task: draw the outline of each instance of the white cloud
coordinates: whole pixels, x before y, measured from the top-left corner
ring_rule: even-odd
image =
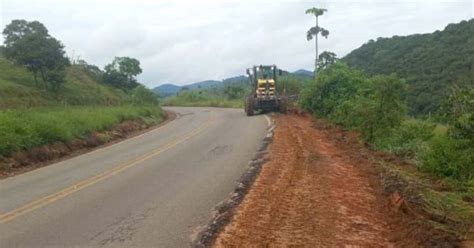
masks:
[[[275,64],[290,71],[302,68],[311,69],[313,64],[314,50],[314,43],[306,41],[306,30],[314,24],[314,19],[304,13],[305,9],[316,5],[324,7],[329,10],[320,20],[320,25],[330,30],[330,37],[320,41],[320,50],[331,50],[341,57],[370,39],[417,33],[425,33],[444,28],[447,24],[473,18],[473,4],[471,0],[448,1],[418,0],[364,0],[358,1],[336,0],[315,2],[309,1],[155,1],[146,0],[124,1],[58,1],[50,0],[42,1],[0,0],[1,26],[3,27],[13,19],[39,20],[47,26],[51,33],[65,44],[68,54],[79,55],[88,62],[103,66],[112,60],[114,56],[130,56],[141,60],[144,73],[138,77],[142,82],[151,87],[167,82],[182,84],[194,81],[209,79],[219,79],[240,74],[248,67],[254,64],[266,63]]]

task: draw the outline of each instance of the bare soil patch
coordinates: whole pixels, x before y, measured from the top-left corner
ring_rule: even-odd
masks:
[[[405,197],[394,188],[389,195],[382,184],[384,177],[382,170],[373,162],[379,157],[360,142],[356,133],[345,131],[321,121],[316,121],[303,114],[276,115],[277,127],[275,131],[274,141],[270,148],[270,160],[264,164],[259,175],[240,205],[236,208],[231,222],[218,235],[213,245],[220,247],[277,246],[334,247],[420,247],[427,246],[450,247],[458,245],[457,241],[449,236],[438,233],[415,221],[406,208]]]
[[[79,155],[117,143],[121,141],[141,134],[150,131],[171,121],[176,118],[176,114],[170,111],[166,111],[164,116],[162,122],[157,125],[151,125],[142,119],[127,121],[121,123],[109,130],[104,132],[94,132],[81,139],[76,139],[66,143],[60,142],[33,148],[27,151],[20,151],[7,158],[0,157],[0,179],[2,179],[23,173],[71,158]]]

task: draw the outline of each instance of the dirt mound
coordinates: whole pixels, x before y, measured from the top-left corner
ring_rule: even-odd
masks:
[[[219,234],[215,243],[216,247],[276,246],[338,247],[345,246],[372,247],[392,247],[396,246],[417,247],[436,244],[445,247],[454,246],[457,241],[448,239],[440,242],[445,237],[429,239],[430,232],[426,229],[417,230],[420,225],[413,225],[401,209],[406,207],[404,196],[394,192],[388,198],[381,184],[381,170],[373,163],[373,154],[358,140],[358,133],[348,132],[321,121],[314,122],[303,114],[296,113],[289,115],[280,115],[276,117],[277,125],[274,141],[270,149],[271,160],[264,164],[259,176],[241,204],[236,208],[232,222]]]

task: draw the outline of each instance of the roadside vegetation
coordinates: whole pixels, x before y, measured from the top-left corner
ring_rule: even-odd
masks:
[[[474,223],[474,160],[474,88],[453,88],[448,99],[444,103],[444,108],[439,110],[437,121],[442,119],[444,124],[439,126],[433,119],[416,119],[408,115],[408,108],[403,98],[408,88],[407,83],[394,74],[386,75],[367,76],[363,72],[350,68],[343,63],[338,62],[320,71],[316,80],[302,90],[299,103],[303,108],[317,116],[347,129],[359,132],[363,141],[373,149],[393,154],[410,162],[414,166],[405,168],[391,166],[390,163],[384,163],[384,168],[398,175],[397,182],[408,184],[399,190],[413,191],[413,187],[418,188],[424,210],[433,216],[450,220],[445,223],[434,222],[446,230],[464,238],[470,233],[469,227]],[[442,187],[443,191],[435,190]]]
[[[240,108],[243,106],[243,99],[239,96],[232,97],[228,96],[219,94],[214,94],[210,92],[206,91],[197,91],[185,90],[178,93],[177,95],[166,98],[163,101],[163,105],[168,106],[186,106],[205,107],[203,106],[212,107]]]
[[[452,178],[464,182],[471,182],[474,178],[474,152],[473,148],[474,136],[474,119],[472,115],[474,108],[472,100],[474,96],[473,89],[453,90],[450,97],[445,104],[446,111],[443,117],[448,124],[447,132],[434,132],[436,125],[431,119],[424,120],[411,118],[407,115],[407,107],[402,98],[407,88],[407,83],[393,74],[388,76],[382,75],[367,77],[361,72],[350,68],[344,64],[338,63],[322,71],[317,80],[303,91],[300,102],[302,107],[320,117],[326,118],[338,125],[361,132],[365,141],[373,145],[374,149],[389,151],[397,155],[416,160],[420,170],[430,172],[437,176]]]
[[[142,72],[139,61],[129,57],[116,57],[102,69],[83,60],[66,57],[63,44],[50,35],[46,27],[37,21],[14,20],[3,29],[4,45],[0,47],[0,164],[8,163],[7,158],[19,152],[26,152],[37,147],[59,143],[66,144],[71,141],[85,139],[94,133],[107,131],[126,121],[139,121],[141,125],[134,128],[146,128],[163,120],[164,113],[159,106],[157,95],[140,84],[135,77]],[[7,164],[3,169],[11,167]]]
[[[0,109],[31,108],[39,107],[56,106],[87,105],[111,105],[124,104],[127,97],[127,93],[120,89],[98,82],[94,75],[82,65],[77,64],[69,66],[66,70],[66,75],[65,82],[57,92],[54,92],[37,87],[32,76],[25,67],[14,64],[10,61],[0,56]]]
[[[360,134],[360,138],[371,150],[390,156],[382,156],[379,162],[383,172],[382,184],[390,194],[397,193],[401,194],[405,202],[412,206],[406,211],[425,219],[424,223],[437,230],[452,234],[461,240],[474,240],[473,226],[474,221],[474,99],[472,38],[474,33],[474,19],[456,24],[450,24],[442,31],[437,31],[433,34],[415,35],[404,37],[380,38],[375,41],[370,41],[340,60],[332,52],[323,52],[318,56],[316,39],[316,55],[315,80],[302,86],[298,104],[318,118],[324,119],[347,130],[354,131]],[[327,37],[328,32],[318,26],[318,21],[308,32],[308,39],[320,35]],[[325,10],[319,10],[316,18],[323,14]],[[319,9],[314,8],[307,11],[314,13]]]
[[[160,122],[163,116],[163,111],[156,107],[152,106],[140,106],[127,105],[123,106],[77,106],[64,108],[60,107],[54,108],[37,108],[33,111],[24,109],[7,110],[0,113],[0,155],[4,156],[8,156],[17,151],[26,150],[39,146],[59,142],[67,143],[75,139],[81,139],[86,137],[93,132],[99,132],[108,130],[122,122],[130,120],[143,119],[150,125]]]

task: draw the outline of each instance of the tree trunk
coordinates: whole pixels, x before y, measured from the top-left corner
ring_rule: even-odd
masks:
[[[315,78],[317,77],[318,65],[318,36],[319,32],[317,32],[315,38],[315,44],[316,52],[315,56],[316,54],[315,61],[315,69],[314,74]],[[316,27],[318,30],[318,16],[316,16]]]

